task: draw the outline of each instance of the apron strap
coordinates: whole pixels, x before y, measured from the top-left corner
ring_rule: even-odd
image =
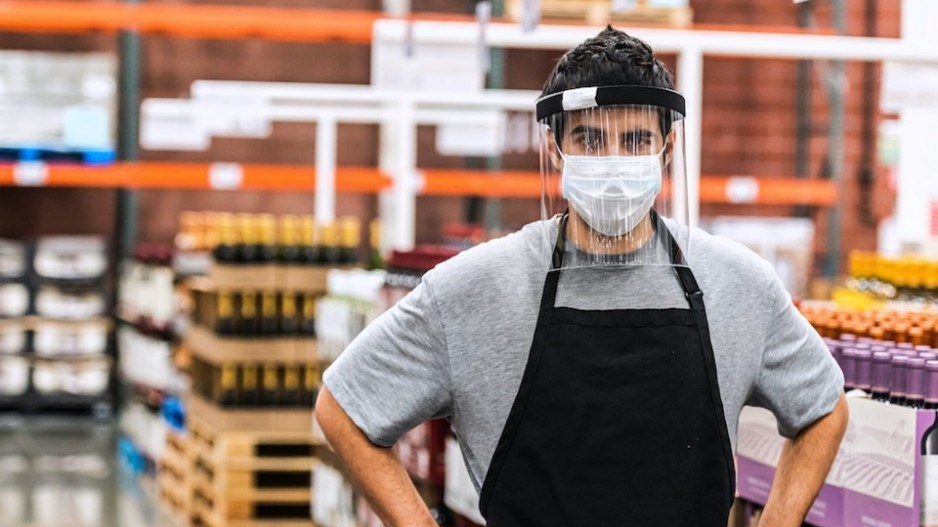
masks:
[[[656,226],[656,233],[667,250],[672,264],[676,262],[686,263],[681,249],[661,217],[655,210],[651,208],[650,213],[653,222]],[[566,211],[560,219],[559,229],[552,256],[551,268],[549,273],[547,282],[551,282],[550,275],[558,275],[563,263],[566,241],[566,229],[570,213]],[[694,297],[702,297],[702,293],[690,268],[686,265],[674,265],[675,270],[682,288],[692,307],[696,309],[695,302],[690,300]],[[545,293],[551,293],[541,297],[545,300],[549,299],[551,303],[549,307],[553,307],[553,301],[556,291],[558,276],[553,279],[554,284],[545,283]]]

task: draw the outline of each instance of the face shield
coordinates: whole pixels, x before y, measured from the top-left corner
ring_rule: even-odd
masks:
[[[565,225],[565,236],[557,240],[558,228],[546,229],[544,249],[558,268],[586,267],[616,265],[686,265],[689,231],[683,121],[685,104],[682,96],[669,89],[641,86],[602,86],[567,90],[540,98],[536,107],[540,131],[540,159],[542,186],[542,219]],[[554,255],[558,246],[563,257],[559,262]]]

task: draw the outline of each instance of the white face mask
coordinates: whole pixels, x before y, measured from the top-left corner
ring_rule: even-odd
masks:
[[[562,176],[562,189],[563,195],[581,218],[594,230],[608,236],[620,236],[634,229],[650,210],[661,188],[662,174],[661,153],[642,156],[607,156],[561,155],[564,161]]]

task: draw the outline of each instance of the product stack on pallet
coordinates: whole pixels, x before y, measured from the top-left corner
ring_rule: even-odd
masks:
[[[823,527],[850,525],[934,525],[938,520],[938,504],[925,484],[938,473],[938,312],[934,307],[937,263],[921,259],[896,259],[856,253],[851,260],[852,276],[838,295],[842,304],[806,302],[799,306],[807,319],[824,338],[833,356],[843,371],[850,410],[849,428],[826,481],[806,520],[808,524]],[[738,453],[739,493],[756,513],[767,497],[782,445],[773,416],[767,410],[747,408],[740,417]]]
[[[546,20],[584,20],[587,24],[599,26],[615,22],[635,24],[643,24],[674,27],[683,27],[691,25],[694,13],[687,0],[540,0],[540,14]],[[513,20],[523,20],[526,1],[521,0],[508,0],[506,4],[506,12]]]
[[[25,413],[62,412],[92,415],[101,418],[110,416],[113,404],[110,384],[112,359],[108,349],[110,322],[107,316],[108,269],[106,247],[102,240],[94,237],[44,237],[34,244],[0,240],[0,410]]]
[[[257,215],[206,214],[198,222],[189,214],[180,238],[213,247],[207,276],[188,279],[184,285],[190,296],[190,319],[181,345],[189,356],[190,391],[185,399],[185,430],[170,429],[166,436],[166,449],[157,475],[160,496],[172,515],[186,523],[215,527],[260,525],[286,527],[311,526],[312,473],[321,439],[313,430],[312,410],[321,382],[322,363],[316,340],[316,303],[326,291],[327,273],[335,267],[352,268],[358,263],[360,223],[349,218],[329,225],[317,225],[312,217]]]

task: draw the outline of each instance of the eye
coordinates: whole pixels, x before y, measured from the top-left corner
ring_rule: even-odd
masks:
[[[595,134],[585,133],[578,136],[578,143],[581,148],[588,151],[598,150],[603,147],[604,141],[602,134]]]
[[[651,151],[653,139],[651,134],[639,132],[625,134],[624,140],[626,151],[636,154],[643,154]]]

